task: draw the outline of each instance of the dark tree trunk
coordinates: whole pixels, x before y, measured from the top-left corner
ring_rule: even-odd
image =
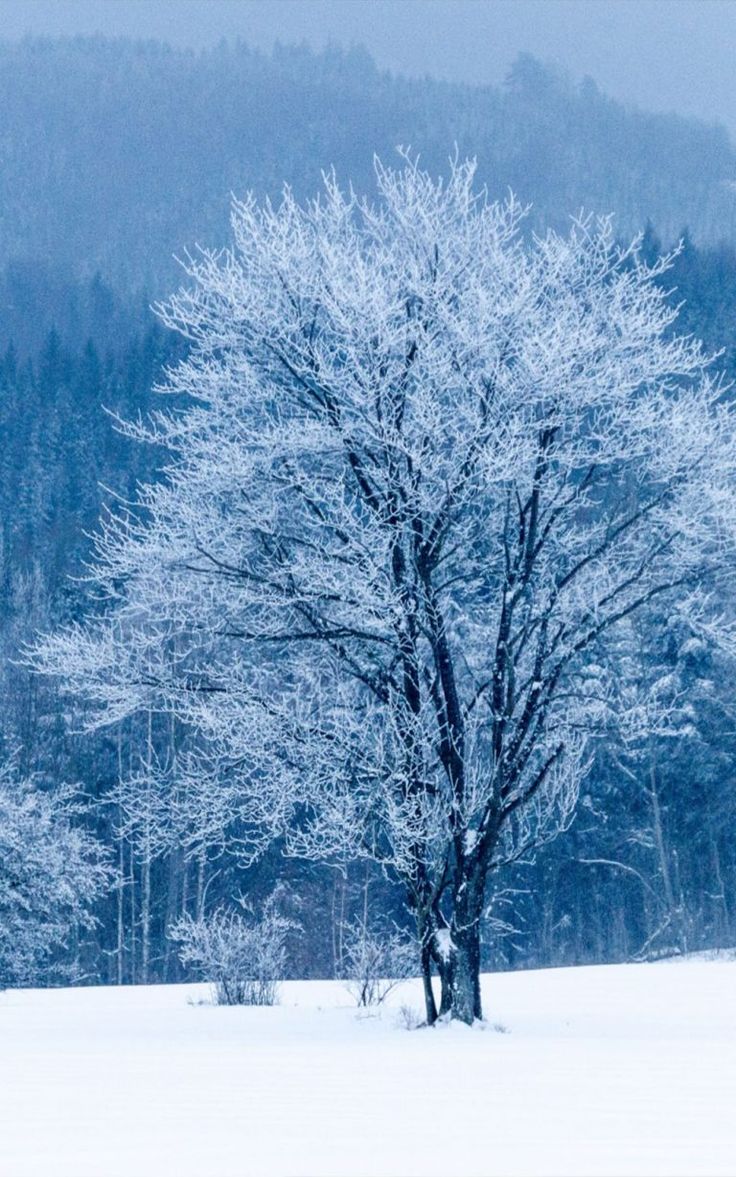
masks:
[[[427,1025],[432,1025],[439,1019],[456,1019],[469,1024],[482,1018],[480,979],[481,951],[480,931],[485,891],[485,873],[482,863],[477,859],[472,863],[467,860],[462,864],[458,882],[453,888],[450,908],[444,916],[438,906],[433,910],[428,903],[418,904],[416,895],[411,897],[411,905],[414,909],[420,953],[421,972]],[[438,1010],[432,983],[433,968],[439,976],[441,1000]]]
[[[438,1016],[432,983],[432,954],[430,941],[424,940],[421,946],[421,968],[427,1025],[433,1025]]]
[[[480,932],[479,923],[475,922],[470,926],[453,932],[448,965],[443,978],[441,1012],[446,1013],[452,1018],[471,1024],[482,1017],[480,983]]]
[[[483,1018],[483,1009],[480,1003],[480,917],[483,911],[484,881],[482,871],[477,870],[470,877],[466,876],[455,892],[450,933],[446,941],[445,961],[442,971],[442,1004],[440,1008],[440,1017],[445,1015],[470,1025],[478,1018]]]

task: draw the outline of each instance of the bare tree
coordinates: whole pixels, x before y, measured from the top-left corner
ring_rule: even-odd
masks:
[[[480,930],[488,873],[555,836],[572,818],[591,734],[611,721],[612,628],[655,599],[676,599],[696,626],[709,607],[702,586],[722,570],[731,539],[734,463],[733,415],[698,343],[670,331],[675,315],[658,281],[668,259],[648,268],[633,246],[618,248],[610,221],[576,220],[566,236],[521,237],[522,210],[512,197],[501,205],[473,192],[473,165],[456,164],[443,184],[409,162],[397,172],[377,165],[378,204],[361,201],[327,177],[322,198],[301,208],[287,190],[279,206],[234,203],[232,250],[187,259],[190,285],[161,308],[162,319],[192,342],[190,356],[170,372],[165,390],[178,400],[151,423],[123,426],[130,435],[166,446],[172,456],[164,481],[141,490],[140,502],[105,521],[98,542],[94,580],[109,598],[105,616],[42,642],[35,663],[96,704],[101,723],[147,708],[169,710],[193,728],[217,772],[205,775],[214,804],[220,789],[239,805],[238,839],[248,853],[278,832],[291,852],[315,857],[368,856],[402,882],[417,922],[428,1021],[443,1013],[469,1022],[480,1015]],[[432,969],[442,977],[439,1011],[432,988]]]
[[[339,974],[359,1007],[370,1007],[382,1004],[390,993],[403,981],[415,975],[417,963],[416,958],[416,945],[412,937],[400,929],[386,925],[379,927],[370,927],[365,917],[345,925],[341,930],[343,951]]]

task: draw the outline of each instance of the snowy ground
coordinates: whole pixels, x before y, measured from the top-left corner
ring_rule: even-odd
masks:
[[[400,1024],[399,1005],[419,1006],[419,987],[407,984],[380,1017],[358,1016],[339,984],[313,982],[285,984],[280,1008],[232,1009],[193,1004],[206,994],[201,987],[19,991],[0,994],[0,1177],[371,1177],[419,1177],[625,1175],[734,1175],[736,1171],[736,962],[694,960],[673,964],[587,968],[508,974],[485,978],[484,997],[489,1020],[505,1027],[480,1031],[457,1026],[407,1032]]]

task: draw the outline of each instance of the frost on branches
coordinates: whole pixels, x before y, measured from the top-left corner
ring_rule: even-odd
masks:
[[[71,938],[82,929],[94,926],[91,906],[109,884],[111,875],[100,843],[72,823],[80,807],[69,789],[46,792],[16,778],[9,767],[0,769],[0,987],[46,983],[50,980],[75,976],[69,951]]]
[[[278,912],[278,888],[266,902],[260,919],[247,918],[235,910],[218,909],[208,916],[195,919],[186,914],[168,928],[168,936],[181,945],[179,955],[183,963],[193,966],[212,985],[217,1003],[227,1005],[274,1005],[278,998],[278,983],[284,976],[287,960],[287,938],[296,925]]]
[[[672,600],[698,624],[707,620],[706,586],[724,573],[733,533],[734,417],[698,343],[668,331],[676,315],[657,280],[668,265],[645,266],[633,246],[619,249],[609,221],[577,220],[567,234],[525,240],[519,232],[524,212],[513,199],[498,205],[473,192],[473,165],[455,164],[446,183],[436,183],[409,161],[398,172],[377,165],[378,203],[363,202],[328,178],[321,199],[301,208],[287,190],[279,206],[234,203],[232,249],[188,259],[189,285],[161,309],[163,320],[191,341],[191,356],[170,372],[165,390],[178,400],[150,423],[123,426],[130,435],[168,448],[167,476],[101,527],[94,578],[109,600],[106,615],[43,641],[34,660],[96,706],[101,723],[147,708],[173,712],[197,734],[202,755],[219,770],[203,774],[208,788],[233,790],[255,853],[265,838],[283,834],[291,852],[316,857],[351,854],[373,858],[402,883],[417,924],[429,1022],[441,1012],[468,1022],[480,1015],[479,930],[488,873],[552,837],[571,820],[592,734],[611,721],[617,643],[611,631],[651,602]],[[442,978],[439,1010],[429,980],[434,968]]]

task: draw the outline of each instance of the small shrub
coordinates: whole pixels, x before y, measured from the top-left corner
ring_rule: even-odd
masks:
[[[169,928],[169,937],[180,943],[179,955],[182,963],[193,966],[202,978],[213,986],[217,1005],[275,1005],[278,995],[278,984],[286,970],[286,939],[294,923],[276,913],[273,902],[269,901],[260,920],[248,919],[238,912],[221,908],[198,920],[185,915]]]
[[[361,920],[345,926],[343,936],[342,976],[348,989],[360,1007],[379,1005],[392,989],[415,973],[417,966],[415,942],[405,933],[397,930],[387,931],[371,931]]]
[[[397,1014],[397,1023],[399,1027],[408,1031],[414,1031],[426,1025],[426,1022],[422,1015],[414,1008],[406,1004],[402,1004],[399,1008]]]

